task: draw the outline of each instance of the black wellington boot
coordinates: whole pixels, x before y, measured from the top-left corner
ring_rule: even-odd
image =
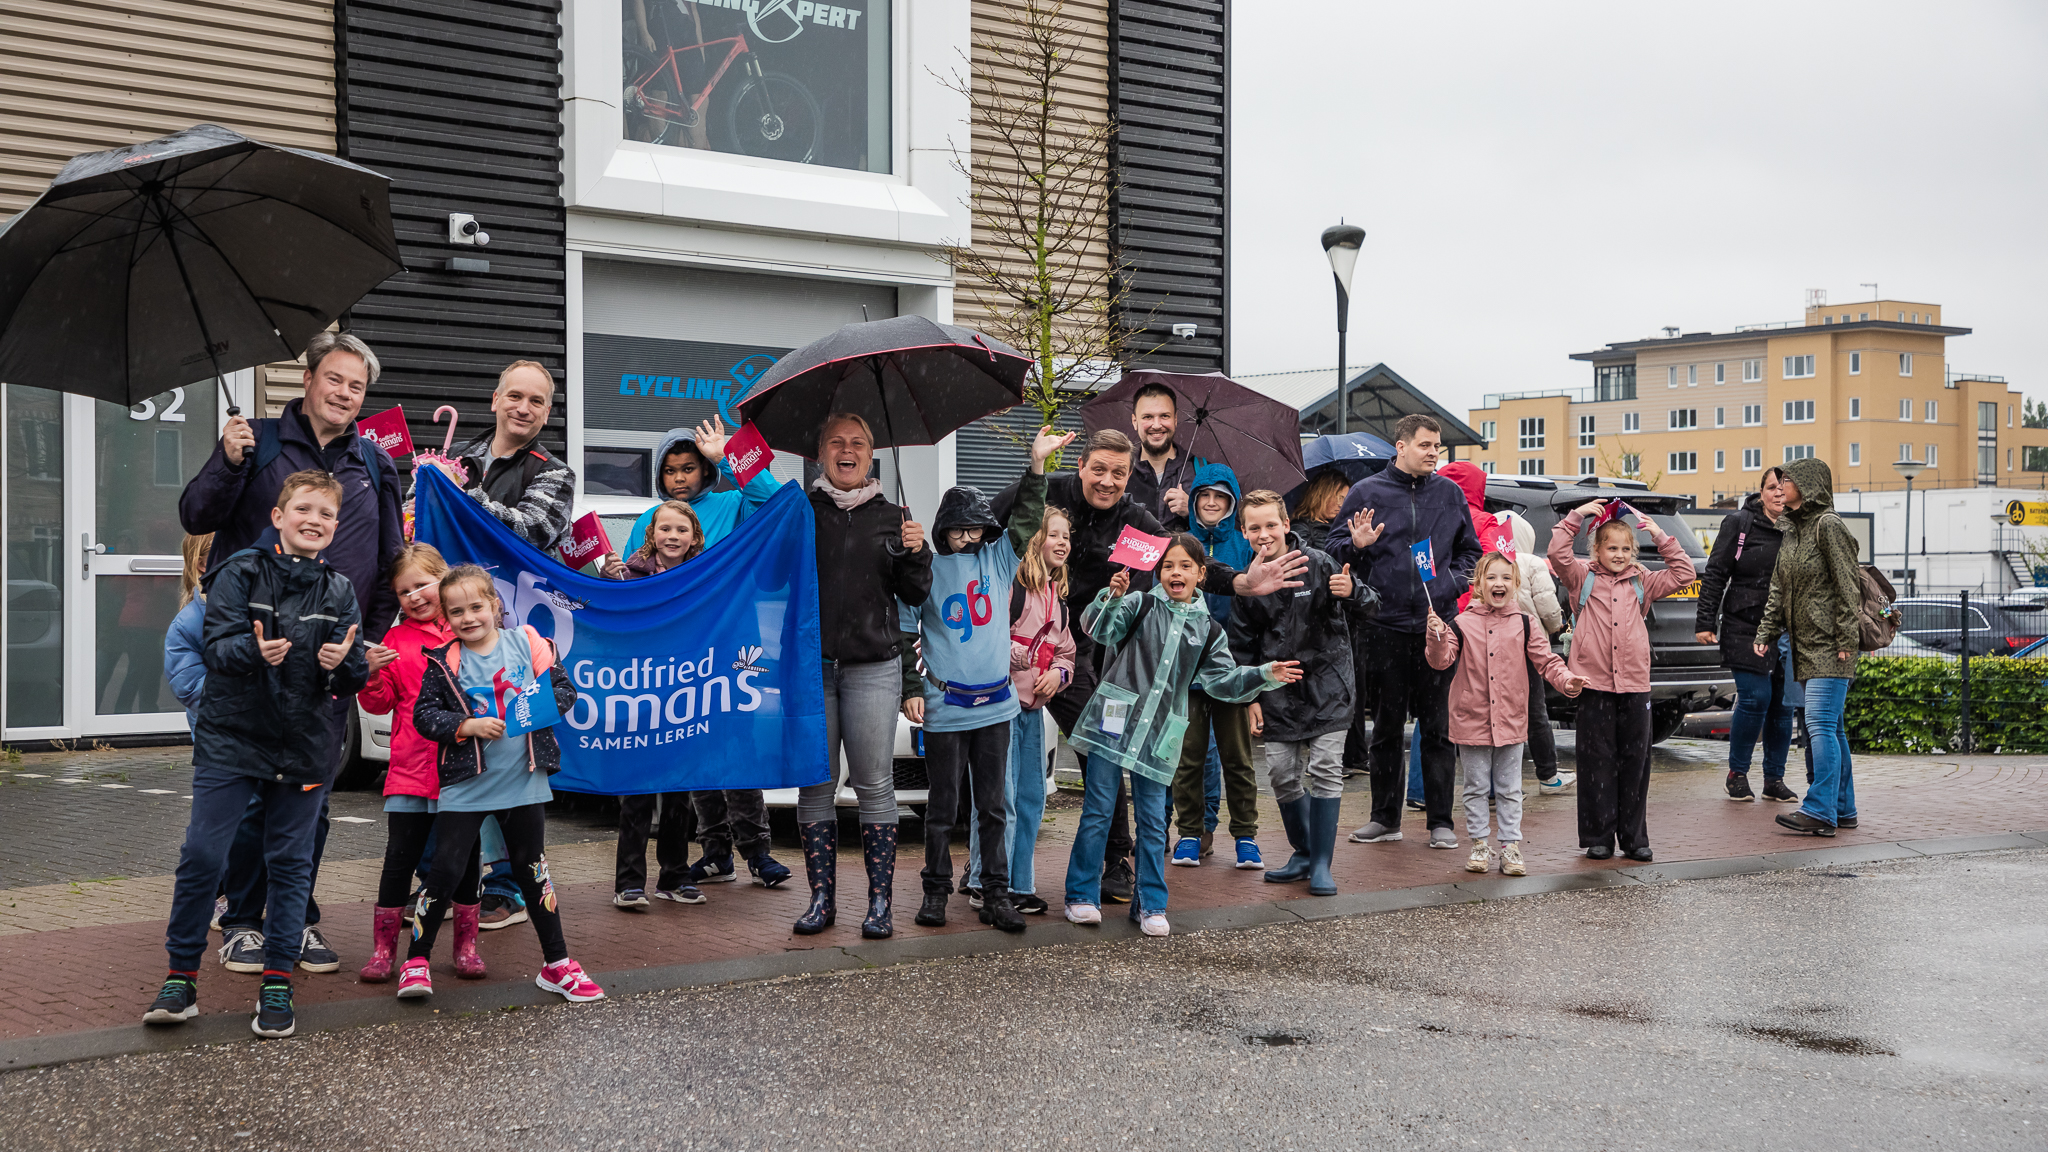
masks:
[[[869,878],[869,906],[867,915],[862,924],[862,937],[870,939],[886,939],[893,935],[891,909],[898,840],[897,825],[862,823],[863,858]]]
[[[1020,933],[1025,930],[1026,925],[1022,916],[1017,910],[1006,884],[989,883],[984,887],[983,906],[979,914],[981,923],[991,925],[1004,932]]]
[[[1309,879],[1311,865],[1311,838],[1309,830],[1309,798],[1305,795],[1294,800],[1279,804],[1285,835],[1294,852],[1284,866],[1264,872],[1264,880],[1269,883],[1288,883]]]
[[[1340,815],[1341,797],[1309,797],[1308,802],[1308,836],[1311,849],[1311,861],[1309,877],[1309,894],[1319,896],[1336,895],[1337,889],[1331,870]]]
[[[804,854],[807,877],[812,893],[810,906],[793,925],[793,932],[800,935],[816,934],[834,925],[836,918],[836,842],[837,818],[799,824],[800,839]]]

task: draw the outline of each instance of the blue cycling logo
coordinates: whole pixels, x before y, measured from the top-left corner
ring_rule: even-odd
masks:
[[[964,645],[971,637],[975,627],[988,625],[992,618],[992,603],[988,595],[980,591],[981,582],[977,580],[969,583],[964,594],[955,594],[945,600],[942,606],[942,616],[946,627],[961,630],[960,640]]]
[[[621,374],[618,395],[633,397],[658,397],[680,400],[708,400],[717,405],[721,419],[733,427],[741,423],[730,409],[731,403],[743,396],[752,385],[776,360],[774,356],[757,353],[746,357],[730,366],[727,379],[653,374]]]

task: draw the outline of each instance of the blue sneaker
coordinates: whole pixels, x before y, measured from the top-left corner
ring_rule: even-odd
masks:
[[[1179,840],[1170,861],[1175,866],[1191,867],[1200,866],[1200,843],[1197,837],[1184,837]]]
[[[1249,838],[1241,838],[1236,841],[1237,860],[1235,867],[1241,870],[1263,870],[1264,866],[1258,846],[1254,840]]]

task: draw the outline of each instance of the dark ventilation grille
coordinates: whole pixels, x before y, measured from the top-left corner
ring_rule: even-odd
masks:
[[[992,495],[1017,480],[1030,460],[1030,445],[1039,425],[1039,410],[1027,403],[970,424],[956,432],[956,483],[977,487]],[[1079,409],[1086,396],[1074,393],[1056,425],[1059,431],[1083,433],[1083,422]],[[1082,443],[1079,437],[1062,454],[1058,464],[1065,469],[1076,468]]]
[[[384,371],[363,409],[368,414],[403,403],[419,448],[442,440],[430,419],[437,404],[453,403],[460,412],[462,440],[490,425],[489,400],[499,371],[513,360],[530,359],[545,364],[557,379],[556,403],[541,441],[555,452],[564,449],[565,275],[558,0],[350,0],[337,6],[338,150],[343,157],[391,177],[393,221],[407,270],[362,298],[343,322],[377,351]],[[449,213],[472,213],[491,240],[487,248],[451,245],[447,239]],[[488,272],[450,270],[454,258],[488,262]]]
[[[1113,9],[1112,99],[1119,126],[1115,153],[1118,190],[1112,202],[1112,232],[1129,277],[1124,321],[1131,328],[1130,357],[1133,365],[1187,371],[1228,371],[1228,214],[1228,0],[1118,0]],[[1193,339],[1175,338],[1171,326],[1177,323],[1197,325]]]

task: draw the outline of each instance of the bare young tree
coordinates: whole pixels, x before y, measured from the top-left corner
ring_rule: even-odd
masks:
[[[1124,360],[1127,335],[1119,314],[1128,290],[1109,226],[1109,208],[1115,185],[1110,152],[1115,126],[1107,100],[1107,14],[1099,5],[1099,28],[1069,16],[1069,0],[1014,0],[1000,8],[978,5],[968,72],[940,80],[969,99],[973,129],[972,149],[954,148],[954,168],[970,179],[973,236],[950,250],[956,274],[956,316],[1032,356],[1037,367],[1024,392],[1044,423],[1053,423],[1108,367]]]

